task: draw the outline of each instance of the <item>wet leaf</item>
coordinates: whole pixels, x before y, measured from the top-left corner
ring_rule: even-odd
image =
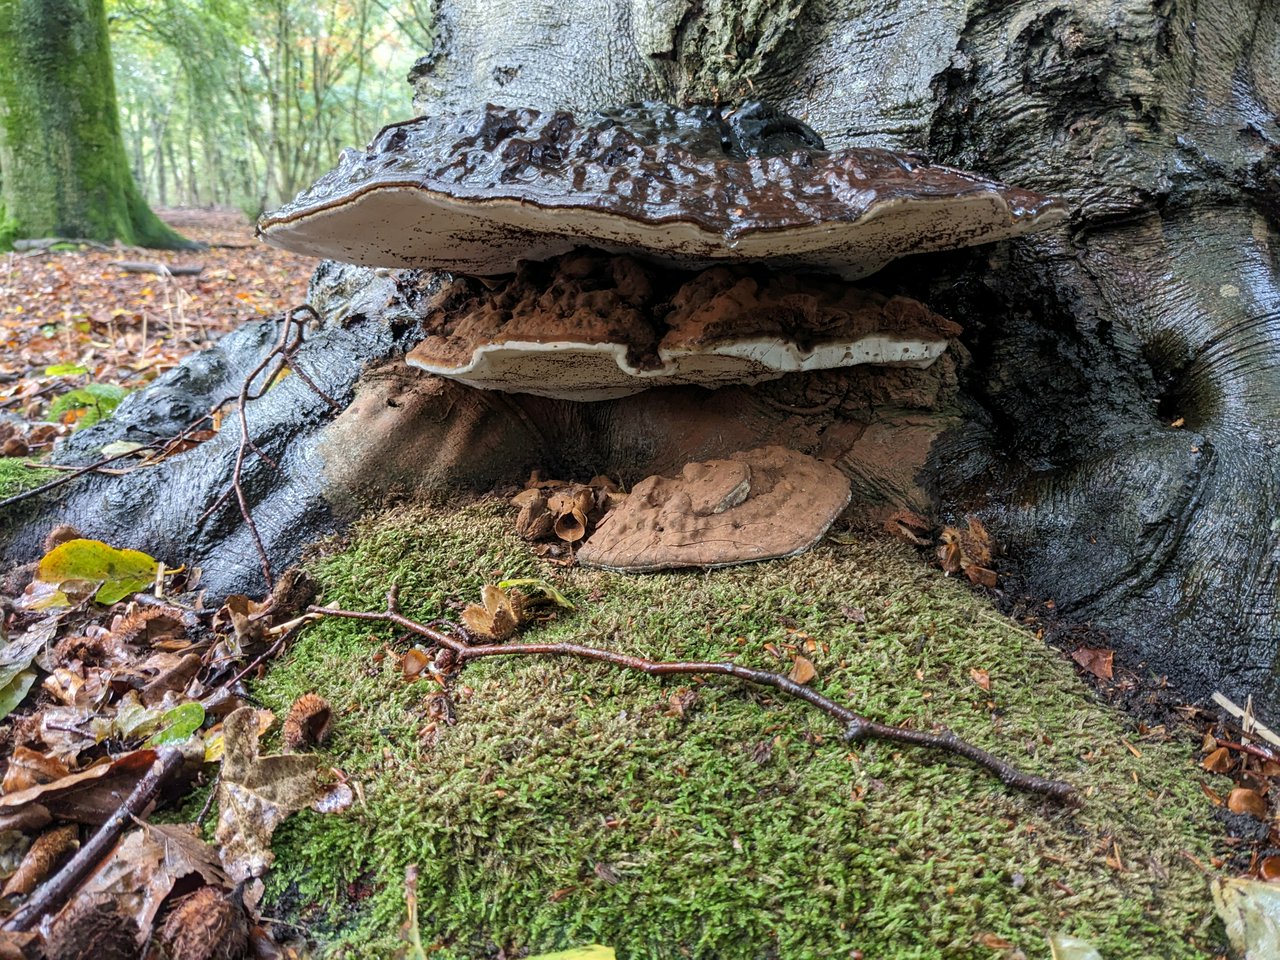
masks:
[[[233,885],[219,862],[217,851],[199,837],[193,824],[144,824],[125,835],[106,862],[88,880],[77,894],[77,900],[105,897],[115,900],[128,915],[138,918],[141,937],[149,933],[153,922],[165,900],[183,878],[198,878],[206,884],[228,888]]]
[[[160,729],[147,740],[146,745],[154,747],[182,742],[191,738],[201,727],[205,720],[205,710],[201,703],[193,701],[176,706],[162,714],[160,721]]]
[[[317,779],[318,763],[313,756],[298,754],[259,756],[256,710],[246,706],[229,714],[223,725],[224,753],[218,791],[219,818],[216,833],[224,865],[235,881],[260,876],[274,860],[269,844],[276,829],[289,815],[313,803],[325,793]]]
[[[9,879],[0,895],[7,898],[12,896],[29,894],[67,857],[79,848],[79,829],[73,825],[66,825],[45,832],[32,844],[18,869]]]
[[[100,541],[88,539],[74,539],[57,546],[40,560],[37,569],[37,579],[45,583],[59,585],[76,580],[100,583],[94,599],[103,604],[113,603],[132,593],[143,589],[152,583],[156,575],[157,561],[145,553],[129,549],[120,550]]]
[[[33,670],[26,670],[17,674],[6,684],[0,688],[0,720],[8,716],[25,698],[38,674]]]
[[[1113,676],[1113,668],[1114,650],[1099,648],[1080,648],[1072,652],[1071,656],[1082,668],[1099,679],[1110,680]]]
[[[117,810],[122,799],[127,796],[155,762],[156,754],[151,750],[138,750],[47,784],[36,785],[14,793],[0,796],[0,824],[7,818],[33,814],[38,817],[44,815],[59,819],[98,826]]]
[[[19,745],[14,748],[0,789],[6,794],[11,794],[30,787],[54,782],[70,774],[68,767],[58,759],[46,756],[27,747]]]

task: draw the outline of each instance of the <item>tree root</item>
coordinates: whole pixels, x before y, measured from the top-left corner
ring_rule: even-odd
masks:
[[[454,635],[405,617],[398,608],[398,587],[388,593],[386,612],[365,612],[313,605],[307,611],[314,615],[392,623],[454,653],[458,670],[469,660],[497,656],[565,656],[600,662],[654,676],[687,675],[727,675],[751,684],[772,687],[793,698],[801,699],[842,723],[846,741],[880,740],[909,744],[961,756],[987,770],[1006,785],[1022,791],[1039,794],[1066,805],[1078,801],[1076,790],[1071,784],[1024,773],[1003,760],[962,739],[946,728],[934,733],[876,722],[868,719],[784,675],[727,663],[695,662],[663,662],[572,643],[542,643],[473,644]]]

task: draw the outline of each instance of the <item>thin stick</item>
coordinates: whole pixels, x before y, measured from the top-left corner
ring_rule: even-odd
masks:
[[[426,638],[454,652],[460,664],[468,660],[494,656],[566,656],[601,662],[653,676],[723,674],[752,684],[771,687],[818,708],[844,725],[846,741],[882,740],[914,745],[962,756],[989,771],[1003,783],[1016,789],[1044,795],[1058,802],[1072,802],[1077,795],[1072,784],[1021,772],[1005,761],[960,738],[947,729],[934,733],[880,723],[866,718],[782,674],[744,667],[733,663],[693,662],[662,662],[573,643],[469,645],[455,637],[405,617],[398,609],[397,591],[394,587],[388,595],[385,613],[352,611],[311,605],[307,612],[350,619],[388,622]]]
[[[149,771],[139,781],[130,795],[84,846],[18,910],[0,928],[11,933],[29,931],[43,915],[58,910],[85,877],[109,852],[124,829],[143,813],[161,787],[175,772],[182,763],[182,754],[176,747],[161,747]]]

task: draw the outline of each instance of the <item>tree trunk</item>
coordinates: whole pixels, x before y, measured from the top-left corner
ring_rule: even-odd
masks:
[[[929,413],[963,421],[934,443],[923,477],[947,514],[977,509],[1019,562],[1026,591],[1055,600],[1058,611],[1111,629],[1117,647],[1175,678],[1192,698],[1220,689],[1274,717],[1279,702],[1280,418],[1280,174],[1280,19],[1269,0],[752,0],[442,0],[436,50],[414,68],[418,112],[474,108],[487,103],[581,112],[650,97],[677,102],[767,98],[815,127],[833,150],[858,144],[908,149],[1068,199],[1074,216],[1063,228],[1000,246],[912,258],[866,279],[869,286],[918,298],[961,324],[971,359],[959,389],[939,383]],[[894,437],[878,394],[840,386],[846,405],[809,402],[831,379],[804,375],[755,392],[734,388],[715,398],[674,390],[596,404],[552,403],[443,386],[431,394],[401,366],[371,371],[336,426],[293,425],[294,410],[275,389],[255,411],[255,430],[291,447],[306,482],[255,467],[249,492],[258,504],[286,504],[291,516],[325,517],[357,487],[421,485],[439,492],[461,484],[517,478],[533,458],[570,469],[663,469],[692,411],[720,419],[702,435],[708,451],[726,439],[773,439],[832,456],[860,483],[859,438]],[[245,532],[225,513],[189,526],[226,488],[228,442],[197,464],[176,461],[124,481],[96,478],[57,515],[102,525],[102,497],[149,512],[145,530],[165,532],[173,557],[199,555],[211,591],[260,589]],[[411,341],[417,279],[393,295],[373,270],[318,273],[315,304],[344,331],[351,317]],[[276,568],[295,554],[301,530],[292,523],[266,538]],[[107,424],[75,445],[88,452],[131,428]],[[145,529],[123,507],[102,535]],[[865,487],[896,497],[908,486],[879,476],[866,478]],[[44,532],[34,520],[16,537],[32,551]],[[160,507],[159,490],[182,490],[185,500]],[[144,393],[121,410],[135,418],[145,412]]]
[[[0,145],[0,175],[5,209],[23,236],[69,236],[157,247],[174,247],[186,243],[151,213],[132,179],[120,129],[103,0],[0,0]]]

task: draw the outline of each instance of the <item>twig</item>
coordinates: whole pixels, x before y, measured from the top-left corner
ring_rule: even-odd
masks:
[[[83,847],[18,910],[0,928],[12,932],[29,931],[41,917],[58,909],[87,875],[109,852],[124,829],[143,813],[161,787],[176,771],[182,762],[182,754],[176,747],[162,747],[157,752],[157,757],[151,768],[139,781],[130,795]]]
[[[1280,756],[1270,750],[1259,746],[1215,738],[1216,746],[1240,751],[1266,761],[1280,763]]]
[[[468,660],[494,656],[566,656],[601,662],[653,676],[713,674],[731,676],[751,684],[772,687],[790,696],[805,701],[843,724],[848,741],[883,740],[935,749],[961,756],[984,768],[1008,786],[1066,803],[1074,801],[1077,793],[1071,784],[1024,773],[997,757],[945,730],[934,733],[881,723],[866,718],[782,674],[744,667],[733,663],[691,662],[662,662],[573,643],[471,644],[404,616],[398,609],[398,590],[394,587],[388,595],[385,613],[352,611],[312,605],[307,612],[351,619],[388,622],[426,638],[454,652],[460,666]]]
[[[137,261],[110,261],[109,266],[122,271],[132,273],[145,273],[158,275],[163,277],[176,276],[199,276],[205,268],[202,264],[188,265],[168,265],[160,263]]]

